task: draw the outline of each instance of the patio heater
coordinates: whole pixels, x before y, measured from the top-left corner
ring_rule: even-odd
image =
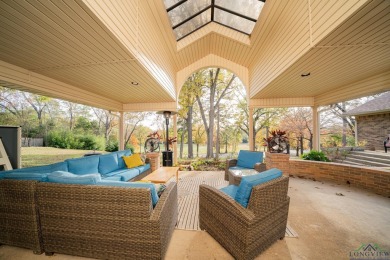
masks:
[[[165,143],[166,150],[162,152],[163,156],[163,166],[173,166],[173,150],[172,152],[169,148],[169,141],[168,143],[169,137],[169,119],[171,115],[174,115],[178,113],[174,111],[160,111],[156,113],[158,114],[162,114],[164,116],[166,124],[166,145]]]

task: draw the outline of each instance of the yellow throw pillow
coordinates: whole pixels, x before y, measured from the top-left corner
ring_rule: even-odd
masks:
[[[132,154],[134,155],[126,156],[122,156],[123,159],[128,169],[129,168],[133,168],[139,166],[144,165],[143,160],[142,162],[140,154]]]

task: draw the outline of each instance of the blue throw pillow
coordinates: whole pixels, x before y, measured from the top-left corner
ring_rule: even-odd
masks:
[[[104,174],[114,171],[118,169],[118,158],[116,154],[112,153],[108,154],[99,156],[99,163],[98,170],[99,168],[99,173]]]
[[[57,172],[53,172],[48,175],[48,182],[62,183],[69,184],[84,184],[86,185],[91,184],[95,184],[101,181],[101,177],[99,173],[90,174],[80,175],[73,174],[69,172],[59,171],[55,171]]]
[[[131,182],[114,181],[104,180],[103,180],[98,183],[97,184],[97,185],[106,186],[128,187],[129,188],[146,188],[150,189],[151,193],[152,203],[154,207],[157,203],[159,199],[154,183]]]
[[[128,156],[132,154],[131,151],[132,150],[121,150],[123,151],[114,152],[117,154],[118,160],[118,169],[127,168],[124,161],[122,157],[124,156]]]
[[[237,166],[248,168],[252,168],[253,169],[255,164],[263,162],[263,153],[261,152],[257,152],[242,150],[240,150],[237,160]]]
[[[68,164],[68,171],[75,174],[83,174],[98,173],[99,160],[99,156],[95,155],[93,156],[84,157],[72,159],[65,160]]]
[[[249,202],[249,200],[253,186],[255,186],[266,182],[280,177],[282,176],[282,171],[276,168],[274,168],[269,170],[262,172],[258,174],[246,176],[242,177],[241,181],[236,194],[235,199],[236,201],[246,208]]]
[[[27,172],[10,172],[8,173],[2,174],[3,178],[6,179],[25,180],[34,180],[43,182],[47,181],[47,173],[43,173]]]
[[[57,163],[46,165],[30,167],[17,169],[6,171],[3,173],[15,173],[19,172],[28,173],[37,173],[41,174],[48,173],[55,171],[66,171],[68,170],[67,163],[65,162],[61,162]]]

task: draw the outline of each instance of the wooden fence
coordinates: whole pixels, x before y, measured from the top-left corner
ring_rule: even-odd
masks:
[[[42,147],[43,145],[43,138],[29,138],[23,137],[21,138],[22,140],[22,147]]]

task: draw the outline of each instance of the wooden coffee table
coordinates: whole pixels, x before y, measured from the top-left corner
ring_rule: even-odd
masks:
[[[176,176],[176,182],[178,182],[178,175],[179,167],[160,167],[147,176],[142,179],[142,181],[149,181],[155,183],[166,183],[171,177]]]

